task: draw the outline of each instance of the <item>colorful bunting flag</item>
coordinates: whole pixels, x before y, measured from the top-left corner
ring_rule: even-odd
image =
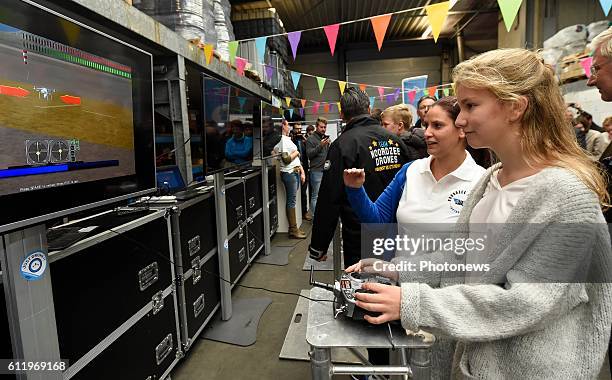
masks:
[[[243,58],[239,57],[235,57],[235,63],[237,70],[237,71],[240,76],[244,76],[244,70],[246,66],[247,62],[247,60]]]
[[[258,58],[259,62],[264,62],[266,46],[267,37],[258,37],[256,38],[255,39],[256,49],[258,54]]]
[[[580,63],[588,79],[589,78],[591,77],[591,69],[593,58],[594,57],[588,57],[583,59],[582,60],[581,58]]]
[[[377,89],[379,94],[379,98],[381,102],[383,101],[384,91],[385,89],[384,88],[379,86]]]
[[[388,14],[384,15],[372,17],[370,19],[374,32],[376,39],[379,51],[381,50],[385,35],[392,15]]]
[[[293,71],[291,71],[291,75],[294,87],[294,89],[296,89],[297,91],[298,84],[301,77],[302,73]]]
[[[338,112],[341,112],[341,103],[339,102],[336,103],[338,110]]]
[[[387,104],[392,105],[390,104],[394,103],[394,94],[388,94],[385,96]]]
[[[274,67],[268,65],[264,65],[266,73],[268,80],[272,80],[274,71]]]
[[[237,52],[238,46],[238,41],[232,41],[228,42],[229,57],[229,61],[231,64],[235,64],[235,60]]]
[[[287,107],[290,107],[291,103],[291,97],[285,97],[285,102],[286,100]]]
[[[293,58],[295,61],[298,46],[300,41],[301,35],[301,31],[297,31],[295,32],[291,32],[287,34],[288,39],[291,46],[291,49],[293,54]]]
[[[205,44],[204,47],[204,52],[207,66],[208,65],[209,65],[213,55],[213,45],[211,44]]]
[[[325,77],[321,77],[317,76],[316,78],[318,85],[320,93],[322,93],[326,80],[326,78]]]
[[[330,103],[329,106],[329,112],[332,113],[334,112],[334,103]]]
[[[411,104],[414,104],[416,96],[416,90],[412,90],[408,92],[408,94],[409,100]]]
[[[338,81],[339,89],[340,87],[340,92],[341,96],[342,96],[345,90],[346,84],[346,82],[344,81]]]
[[[449,96],[450,89],[447,87],[446,87],[442,90],[444,95],[445,96]]]
[[[498,4],[508,33],[512,27],[512,26],[520,8],[522,0],[498,0]]]
[[[329,113],[329,103],[325,103],[323,106],[323,109],[324,113],[327,113],[325,114]]]
[[[394,93],[393,96],[394,94],[394,101],[397,102],[399,98],[401,93],[401,89],[399,88],[397,88]]]
[[[366,89],[367,85],[365,84],[359,84],[359,87],[362,92],[366,92],[367,94]]]
[[[612,0],[599,0],[603,11],[606,17],[608,17],[609,12],[612,7]]]
[[[305,99],[301,99],[302,108],[305,108],[307,100]]]
[[[320,102],[315,101],[312,109],[313,113],[314,114],[318,114],[318,111],[320,106]]]
[[[436,96],[437,88],[436,86],[432,86],[427,89],[428,91],[428,95],[434,97],[432,96]]]
[[[429,89],[425,88],[421,91],[423,91],[423,95],[426,96],[430,95],[429,94],[428,90]]]
[[[369,98],[370,106],[371,111],[374,107],[375,102],[375,98],[374,96],[370,96]]]
[[[294,119],[293,118],[294,109],[293,108],[289,108],[289,110],[288,110],[290,115],[290,119]]]
[[[448,14],[450,4],[449,0],[445,2],[443,2],[427,6],[425,8],[428,20],[432,30],[432,34],[436,43]]]
[[[324,31],[326,35],[332,56],[334,55],[336,42],[337,40],[337,35],[339,30],[340,24],[334,24],[330,25],[324,26]]]

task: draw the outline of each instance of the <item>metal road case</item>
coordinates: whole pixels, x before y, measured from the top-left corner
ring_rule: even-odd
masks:
[[[278,210],[277,199],[275,196],[273,200],[272,198],[269,203],[270,225],[270,236],[274,235],[278,229]]]
[[[220,305],[219,264],[217,250],[216,220],[215,211],[214,196],[212,192],[177,204],[172,207],[172,231],[176,271],[181,334],[184,351],[188,350]]]
[[[243,172],[246,175],[244,176],[245,196],[247,209],[247,213],[248,217],[252,217],[257,211],[261,209],[262,205],[262,190],[261,171],[258,169],[251,169],[251,170]]]
[[[64,379],[148,379],[160,379],[166,376],[182,355],[180,344],[178,309],[174,279],[173,252],[169,216],[166,210],[147,210],[131,213],[110,211],[68,224],[84,228],[96,226],[95,235],[85,239],[63,250],[49,253],[50,270],[60,352],[61,358],[69,360],[70,366],[64,375]]]
[[[246,270],[248,265],[247,236],[247,232],[246,225],[242,224],[236,229],[228,235],[229,252],[230,280],[233,288],[234,283],[239,279]]]
[[[225,190],[226,200],[227,232],[230,234],[246,221],[247,215],[244,187],[244,180],[241,178],[226,178]]]
[[[247,224],[247,229],[248,259],[249,263],[253,261],[256,256],[263,250],[264,246],[263,233],[264,235],[263,214],[262,209],[259,209],[255,214],[248,219]]]

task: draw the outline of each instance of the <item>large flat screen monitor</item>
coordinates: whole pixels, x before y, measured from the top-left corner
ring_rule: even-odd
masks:
[[[220,80],[202,74],[203,97],[202,95],[203,110],[205,154],[204,169],[206,175],[221,171],[229,171],[241,166],[246,166],[252,163],[253,159],[260,159],[260,144],[254,144],[254,136],[260,136],[260,106],[261,98],[249,92]]]
[[[151,55],[30,1],[2,0],[0,4],[0,131],[0,219],[0,232],[154,191],[156,185],[153,138],[152,71]]]
[[[282,127],[283,113],[282,109],[276,107],[262,100],[261,111],[261,146],[262,158],[271,158],[275,156],[273,152],[274,147],[276,146],[281,139],[282,133]]]

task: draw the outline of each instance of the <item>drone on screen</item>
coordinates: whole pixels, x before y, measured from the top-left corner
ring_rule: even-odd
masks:
[[[43,87],[38,87],[34,86],[34,90],[39,93],[38,94],[39,99],[45,99],[43,100],[51,101],[53,97],[53,93],[57,92],[56,91],[55,89]]]

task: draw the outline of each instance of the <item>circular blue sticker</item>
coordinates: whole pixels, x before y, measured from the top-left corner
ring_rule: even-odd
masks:
[[[41,251],[36,251],[25,257],[21,264],[20,269],[21,274],[27,281],[37,280],[41,278],[45,271],[47,266],[47,259],[45,253]]]

